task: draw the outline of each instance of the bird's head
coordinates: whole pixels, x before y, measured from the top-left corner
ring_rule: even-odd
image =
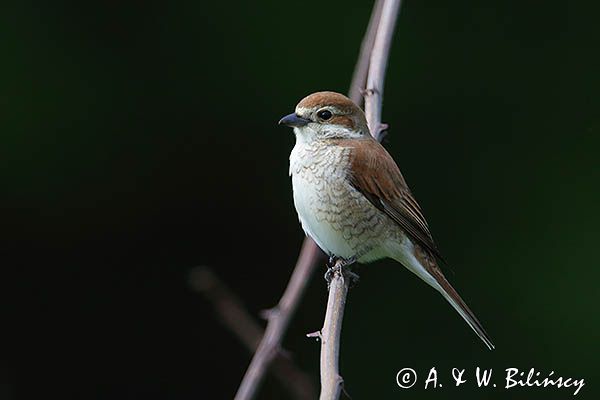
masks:
[[[325,91],[313,93],[301,100],[295,108],[295,112],[282,118],[279,123],[293,128],[298,140],[305,142],[330,139],[356,139],[370,137],[369,131],[364,113],[357,105],[344,95],[335,92]]]

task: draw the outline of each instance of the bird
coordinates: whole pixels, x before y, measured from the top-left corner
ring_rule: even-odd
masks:
[[[363,110],[343,94],[330,91],[309,94],[296,105],[295,112],[281,118],[278,124],[293,128],[296,140],[289,158],[289,172],[292,183],[294,205],[303,230],[329,257],[364,264],[386,258],[397,261],[440,293],[460,315],[490,350],[496,348],[482,325],[442,272],[440,265],[444,260],[433,239],[421,209],[394,160],[384,147],[371,135]]]

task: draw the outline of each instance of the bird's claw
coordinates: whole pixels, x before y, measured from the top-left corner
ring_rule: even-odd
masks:
[[[342,274],[344,278],[350,278],[351,286],[355,285],[359,281],[359,276],[355,273],[351,271],[348,267],[356,262],[356,257],[354,256],[347,259],[340,258],[335,256],[330,256],[327,265],[327,270],[324,277],[329,287],[334,276],[338,272]]]
[[[330,255],[327,262],[327,268],[330,269],[334,267],[335,267],[336,261],[337,261],[337,257],[333,255]]]

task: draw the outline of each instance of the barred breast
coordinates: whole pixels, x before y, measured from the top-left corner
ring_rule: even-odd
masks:
[[[357,261],[365,262],[384,257],[381,240],[390,228],[389,219],[372,205],[366,198],[351,185],[348,174],[350,163],[351,149],[324,142],[310,144],[297,142],[290,156],[290,173],[292,180],[294,202],[302,228],[327,254],[347,258],[356,257]]]

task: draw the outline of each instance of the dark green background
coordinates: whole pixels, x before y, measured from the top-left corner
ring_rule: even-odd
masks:
[[[250,355],[217,320],[210,305],[185,284],[190,267],[208,264],[236,291],[254,315],[276,303],[287,281],[303,237],[293,207],[287,165],[294,135],[275,124],[302,96],[317,90],[346,91],[372,2],[311,0],[302,2],[160,2],[156,1],[24,2],[3,5],[0,13],[1,61],[0,146],[2,294],[4,339],[0,359],[1,396],[10,400],[54,396],[66,399],[231,399],[248,363]],[[451,266],[448,276],[493,336],[498,349],[490,353],[442,298],[399,265],[385,261],[359,268],[361,282],[349,295],[342,341],[341,371],[352,399],[441,398],[572,398],[572,389],[475,389],[472,381],[457,389],[451,387],[450,368],[494,368],[498,376],[508,366],[587,379],[579,398],[594,398],[597,391],[600,326],[598,307],[599,177],[599,10],[598,2],[520,1],[407,1],[403,4],[389,64],[383,115],[391,127],[386,144],[421,203],[437,243]],[[319,346],[303,335],[321,327],[327,291],[318,271],[283,343],[304,370],[317,380]],[[394,384],[397,370],[411,366],[421,373],[418,387],[403,392]],[[444,389],[423,391],[423,375],[432,366],[437,366]],[[287,393],[269,377],[258,399],[286,398]]]

